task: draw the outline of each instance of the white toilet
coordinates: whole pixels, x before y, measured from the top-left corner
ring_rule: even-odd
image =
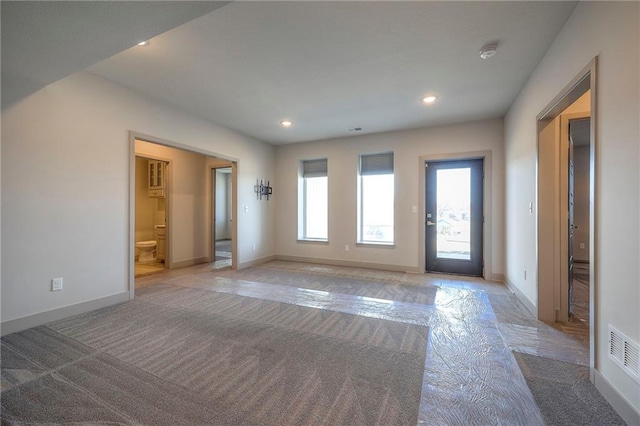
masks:
[[[154,252],[156,248],[156,240],[150,240],[148,241],[144,241],[136,242],[135,246],[139,251],[139,257],[138,262],[151,262],[155,261]]]

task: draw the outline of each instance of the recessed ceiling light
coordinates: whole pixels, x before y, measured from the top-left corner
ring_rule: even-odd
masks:
[[[494,56],[497,52],[497,44],[490,44],[485,46],[481,49],[479,53],[481,58],[484,59],[488,59]]]
[[[434,103],[437,99],[437,97],[432,95],[424,98],[422,100],[424,103],[429,104]]]
[[[291,123],[293,122],[288,120],[284,120],[279,123],[284,127],[291,127],[293,123]]]
[[[147,40],[143,40],[145,41],[142,41],[136,44],[139,46],[145,46],[149,45],[149,41]]]

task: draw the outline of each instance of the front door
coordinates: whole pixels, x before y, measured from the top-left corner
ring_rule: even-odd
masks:
[[[483,159],[470,160],[442,161],[426,163],[426,195],[425,200],[426,214],[425,221],[426,271],[476,276],[483,276]]]

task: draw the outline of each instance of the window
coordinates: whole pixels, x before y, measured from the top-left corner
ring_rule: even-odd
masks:
[[[299,189],[300,200],[299,207],[299,239],[310,240],[322,240],[326,241],[328,238],[328,192],[327,159],[319,159],[302,161],[301,174]]]
[[[358,241],[364,243],[375,243],[392,244],[394,240],[394,168],[393,164],[394,158],[393,153],[360,155],[359,193]]]

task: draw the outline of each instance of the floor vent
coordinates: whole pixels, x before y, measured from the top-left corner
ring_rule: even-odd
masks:
[[[611,325],[609,325],[609,357],[628,374],[640,384],[640,346]]]

